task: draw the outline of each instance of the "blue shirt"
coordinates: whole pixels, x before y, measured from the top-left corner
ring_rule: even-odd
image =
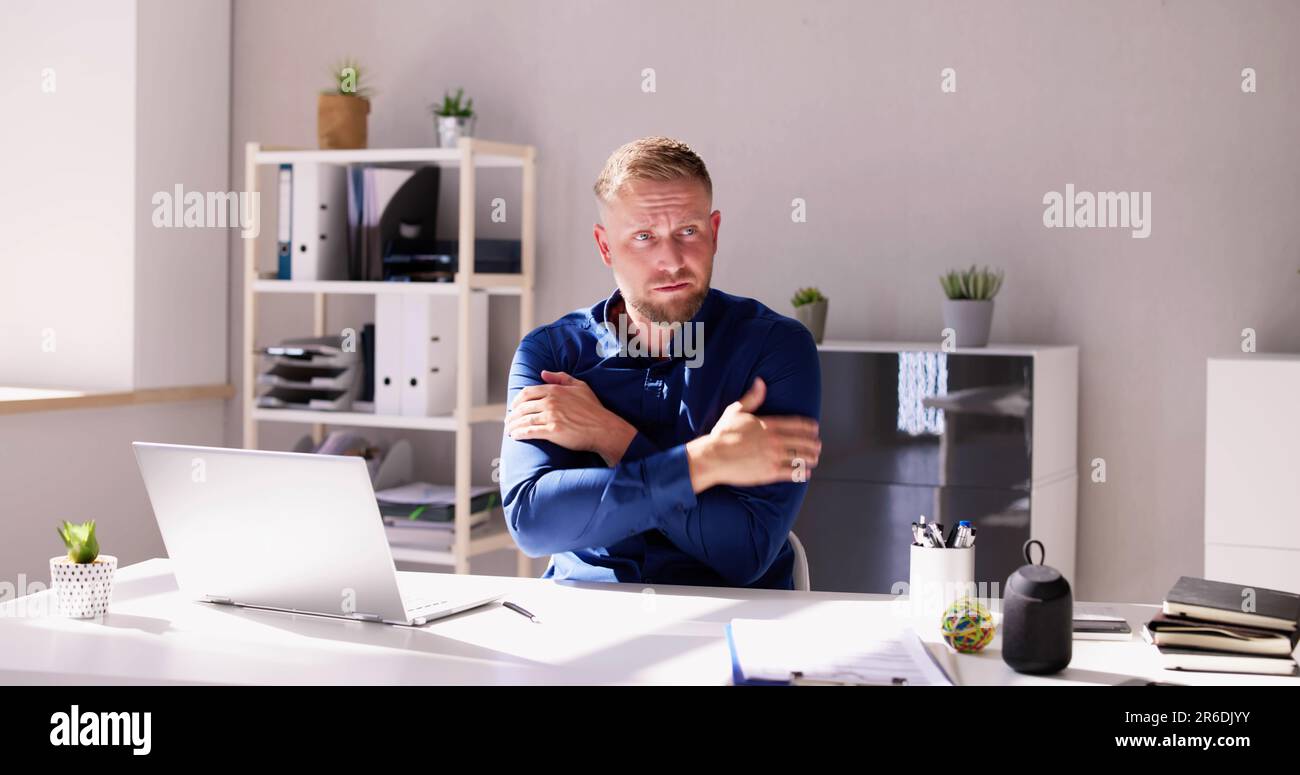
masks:
[[[814,340],[806,327],[756,301],[711,289],[691,323],[702,322],[702,356],[679,352],[670,358],[632,357],[603,323],[619,294],[531,331],[521,342],[510,369],[507,406],[525,386],[543,384],[541,370],[562,371],[587,383],[604,406],[638,429],[620,462],[610,468],[597,453],[573,451],[545,440],[514,440],[504,435],[499,471],[507,526],[521,550],[529,556],[553,555],[543,578],[793,589],[793,554],[787,540],[808,484],[794,481],[748,487],[720,485],[695,495],[690,479],[685,443],[710,432],[728,404],[740,398],[759,375],[767,385],[766,399],[756,414],[797,415],[820,419],[820,364]]]

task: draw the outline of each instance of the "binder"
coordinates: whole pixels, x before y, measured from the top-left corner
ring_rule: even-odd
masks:
[[[458,351],[460,334],[457,329],[459,299],[454,296],[406,295],[402,301],[402,359],[400,413],[406,416],[426,416],[450,414],[456,409]],[[467,333],[471,350],[471,405],[486,404],[487,318],[487,293],[473,291],[470,295],[470,329]]]
[[[347,172],[344,166],[312,162],[297,162],[292,165],[291,208],[293,247],[290,259],[290,280],[299,281],[347,279]]]
[[[403,365],[402,352],[402,331],[403,325],[402,306],[403,296],[398,294],[376,294],[375,306],[374,343],[374,393],[373,398],[376,414],[401,415],[401,392],[398,386]]]
[[[376,414],[415,416],[450,415],[456,408],[459,335],[457,329],[458,297],[415,294],[381,294],[376,295],[374,346],[375,369],[374,400]],[[472,354],[471,403],[479,406],[487,401],[487,293],[476,291],[470,294],[470,346]]]
[[[278,181],[277,242],[277,280],[291,280],[292,228],[292,190],[293,168],[292,164],[283,164],[279,166]]]

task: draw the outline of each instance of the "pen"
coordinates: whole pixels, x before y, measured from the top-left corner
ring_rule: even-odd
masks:
[[[941,531],[941,527],[938,523],[932,522],[928,525],[930,535],[932,539],[934,547],[940,548],[944,548],[944,538]]]
[[[502,601],[503,606],[528,618],[535,623],[540,623],[539,619],[530,612],[518,605],[507,601]]]
[[[954,546],[958,548],[967,548],[969,533],[971,526],[970,520],[961,520],[958,524],[958,530]]]

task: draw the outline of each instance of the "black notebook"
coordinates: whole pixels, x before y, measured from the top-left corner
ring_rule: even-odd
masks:
[[[1285,633],[1273,630],[1210,622],[1160,614],[1156,614],[1146,626],[1156,646],[1226,652],[1266,656],[1289,656],[1294,650],[1300,637],[1300,632]]]
[[[1300,629],[1300,595],[1274,590],[1184,576],[1180,578],[1167,595],[1162,609],[1166,615],[1187,617],[1206,621],[1272,630],[1289,633]]]

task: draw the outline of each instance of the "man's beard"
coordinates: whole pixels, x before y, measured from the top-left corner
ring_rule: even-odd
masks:
[[[702,288],[690,297],[679,299],[667,304],[657,304],[641,298],[631,298],[627,299],[629,305],[636,310],[650,322],[659,323],[685,323],[690,321],[700,309],[708,292],[708,288]]]
[[[652,302],[648,297],[654,290],[647,292],[647,297],[633,296],[624,293],[625,302],[652,323],[685,323],[690,321],[700,309],[709,291],[709,282],[712,277],[705,277],[703,282],[698,284],[698,289],[689,297],[679,298],[663,303]],[[684,277],[661,283],[663,285],[695,279],[693,277]]]

